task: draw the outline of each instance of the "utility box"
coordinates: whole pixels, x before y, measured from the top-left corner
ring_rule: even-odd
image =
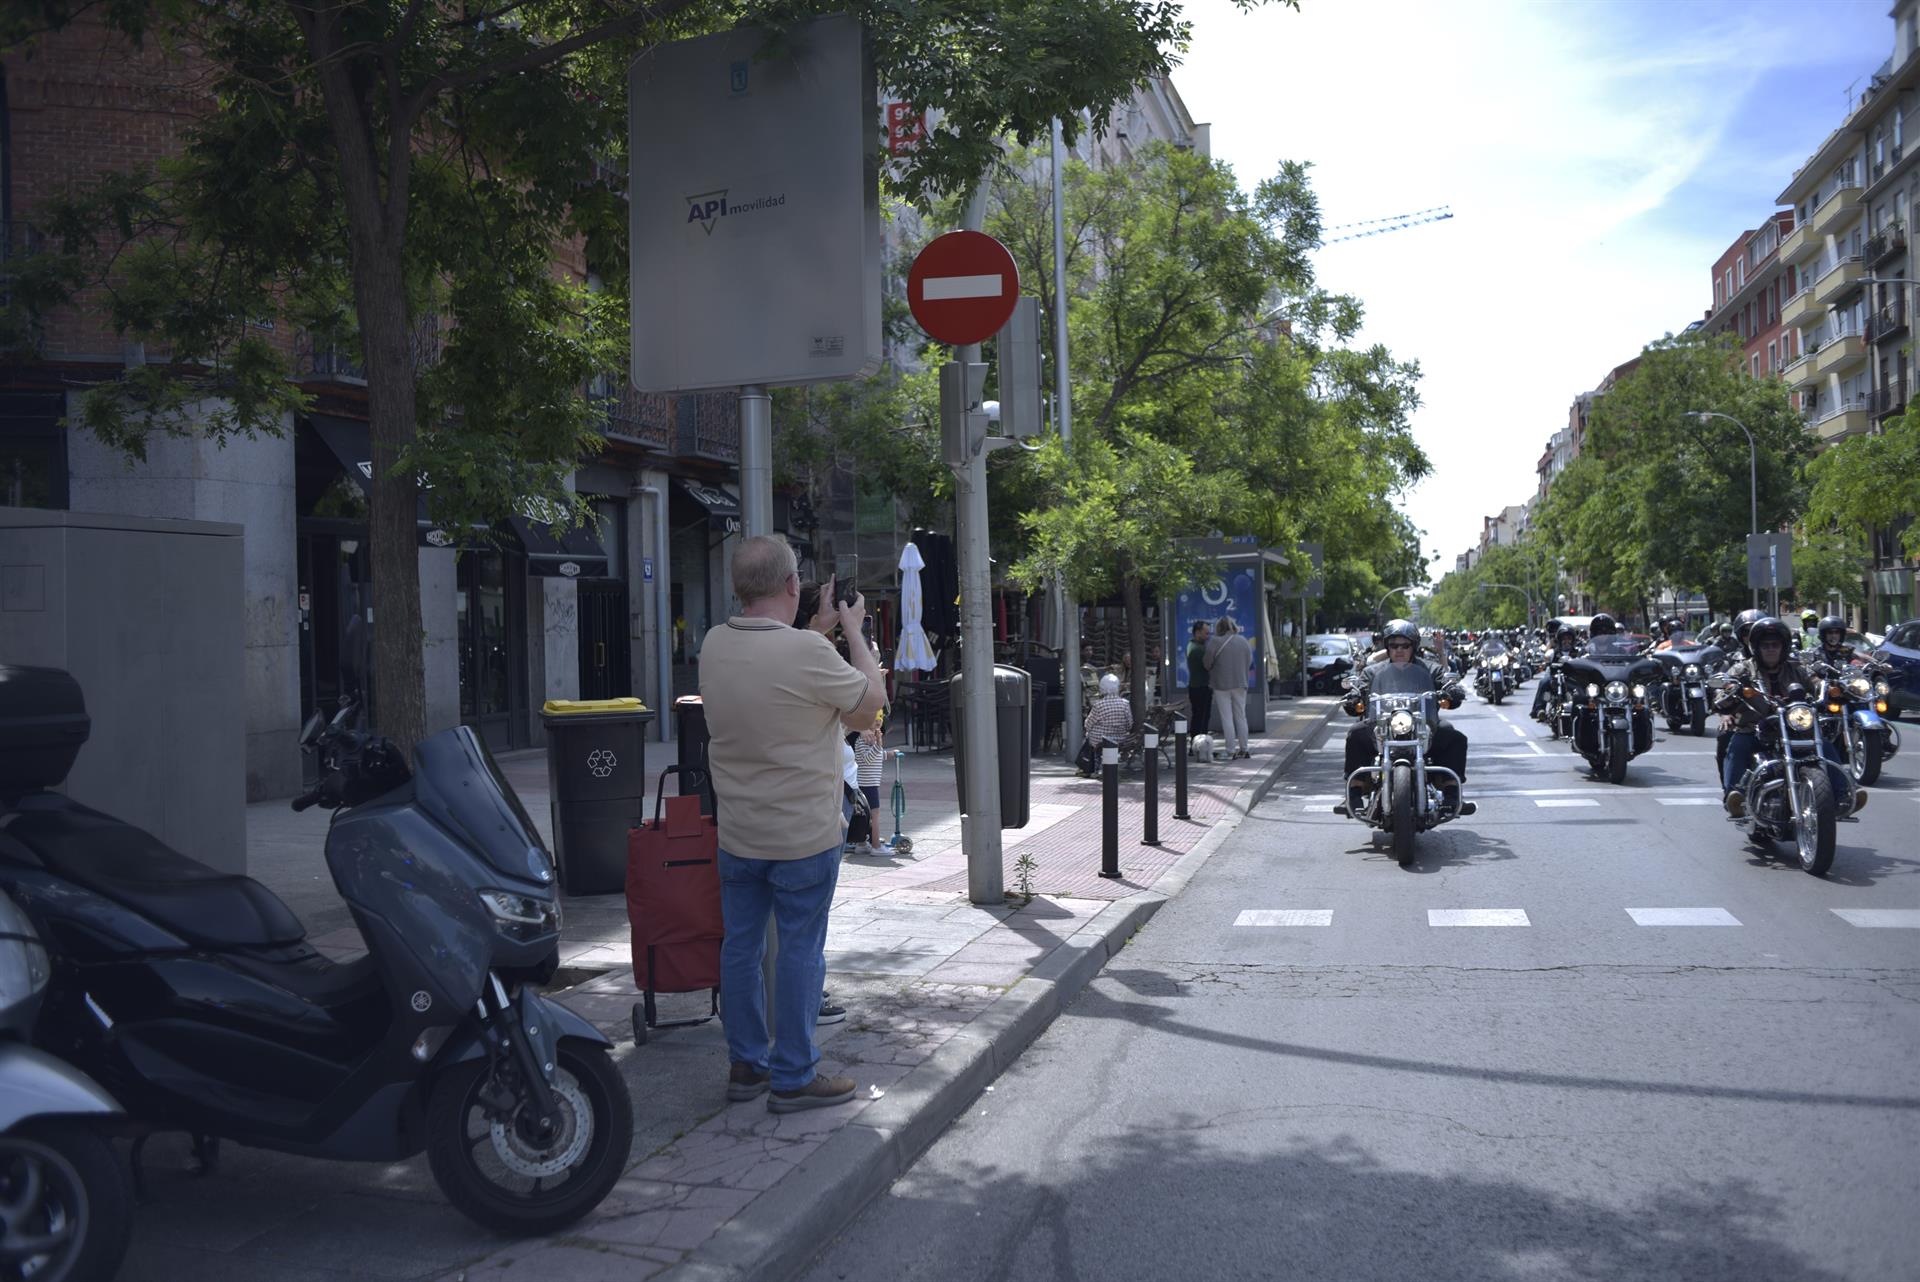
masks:
[[[237,524],[135,518],[50,510],[0,508],[0,663],[64,669],[80,684],[92,732],[61,789],[67,796],[143,829],[191,859],[225,872],[246,870],[246,707],[244,631],[243,527]]]
[[[1029,822],[1030,810],[1032,688],[1029,673],[1014,667],[996,664],[994,671],[995,734],[998,751],[998,780],[1002,829],[1021,829]],[[959,806],[962,813],[968,812],[965,759],[964,676],[956,675],[950,679],[950,701]]]

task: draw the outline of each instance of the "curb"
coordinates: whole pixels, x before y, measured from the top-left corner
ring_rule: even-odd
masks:
[[[660,1275],[662,1282],[779,1282],[794,1275],[919,1157],[1048,1026],[1167,901],[1181,892],[1304,752],[1307,742],[1330,722],[1338,708],[1334,703],[1229,802],[1229,813],[1149,888],[1110,904],[852,1122],[840,1128],[797,1167],[677,1265]]]

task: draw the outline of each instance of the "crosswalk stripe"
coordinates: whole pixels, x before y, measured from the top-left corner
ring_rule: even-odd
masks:
[[[1624,909],[1635,923],[1642,926],[1738,926],[1742,924],[1724,909],[1715,907],[1701,908],[1630,908]]]
[[[1710,806],[1722,803],[1714,797],[1677,798],[1656,798],[1660,805],[1671,806]]]
[[[1534,804],[1541,808],[1596,807],[1600,804],[1598,800],[1589,798],[1578,798],[1546,799],[1534,799]]]
[[[1332,813],[1334,803],[1317,803],[1304,805],[1302,808],[1303,813]]]
[[[1296,910],[1243,910],[1236,918],[1234,926],[1277,927],[1323,927],[1331,925],[1333,913],[1331,909]]]
[[[1837,908],[1829,910],[1854,927],[1880,928],[1920,928],[1920,909],[1846,909]]]
[[[1485,927],[1530,926],[1530,921],[1524,909],[1437,909],[1428,911],[1429,927]]]

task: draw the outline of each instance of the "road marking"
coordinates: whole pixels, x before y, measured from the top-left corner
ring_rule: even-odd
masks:
[[[1920,928],[1920,909],[1836,909],[1830,910],[1852,926],[1874,928]]]
[[[927,301],[975,298],[999,298],[1003,292],[1003,278],[1001,274],[932,277],[923,279],[923,299]]]
[[[1715,907],[1703,908],[1630,908],[1624,909],[1638,926],[1738,926],[1742,924],[1724,909]]]
[[[1332,924],[1333,911],[1328,909],[1309,910],[1243,910],[1236,918],[1234,926],[1275,927],[1326,927]]]
[[[1526,741],[1528,747],[1534,755],[1543,757],[1547,755],[1538,742],[1528,738]]]
[[[1335,803],[1316,803],[1304,805],[1302,808],[1303,813],[1331,813]]]
[[[1510,723],[1509,727],[1515,735],[1524,739],[1527,737],[1526,732],[1522,727]]]
[[[1666,806],[1711,806],[1723,803],[1713,797],[1681,798],[1663,798],[1657,798],[1659,804]]]
[[[1535,799],[1534,803],[1538,808],[1598,807],[1600,803],[1598,800],[1589,798],[1577,798],[1545,799]]]
[[[1524,909],[1452,909],[1448,910],[1428,910],[1429,927],[1469,927],[1476,926],[1499,927],[1516,926],[1525,927],[1531,924]]]

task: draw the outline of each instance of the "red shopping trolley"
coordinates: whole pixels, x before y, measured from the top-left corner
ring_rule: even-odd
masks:
[[[702,1024],[718,1014],[721,952],[724,930],[718,862],[717,826],[713,817],[701,814],[700,794],[705,786],[705,772],[695,767],[670,766],[661,773],[654,818],[629,832],[625,889],[631,936],[633,974],[643,999],[631,1012],[635,1043],[645,1044],[650,1029]],[[702,991],[710,990],[709,1012],[703,1016],[662,1021],[658,1017],[655,995]],[[665,798],[664,787],[668,775],[679,775],[684,795]]]

